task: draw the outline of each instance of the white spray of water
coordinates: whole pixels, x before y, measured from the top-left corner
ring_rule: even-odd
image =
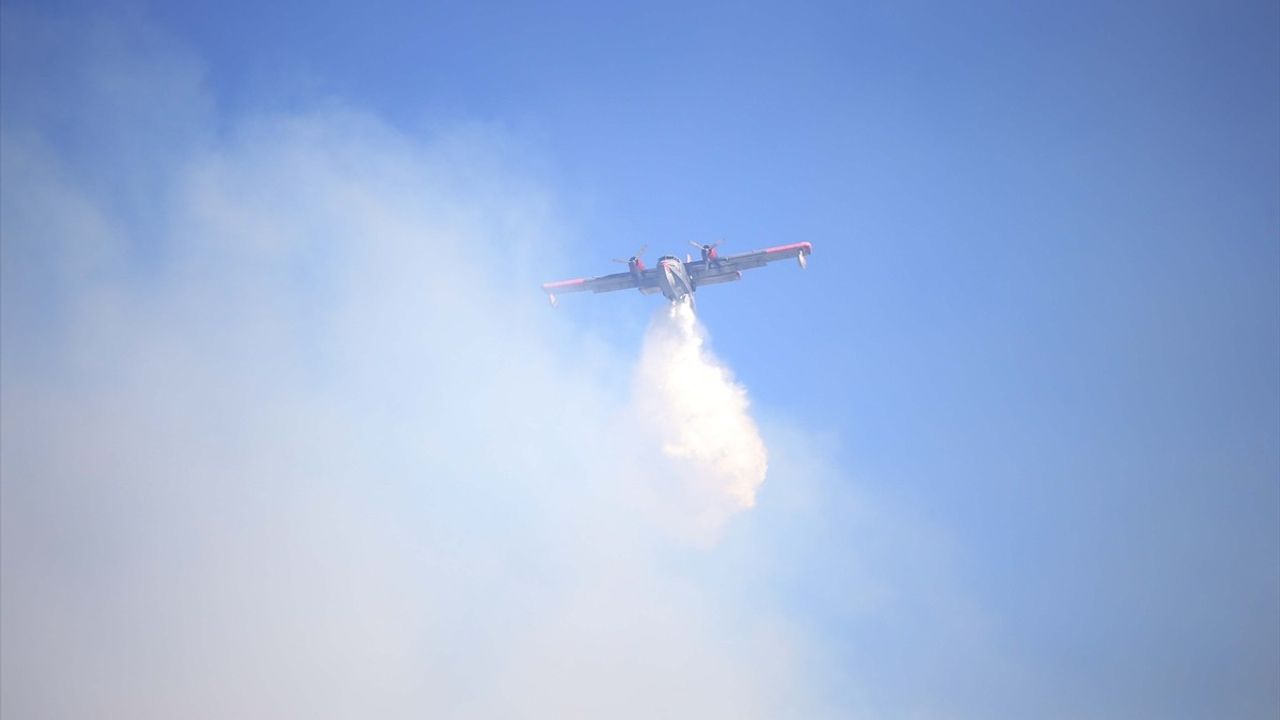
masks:
[[[767,451],[756,424],[751,416],[745,388],[734,380],[730,371],[706,348],[706,335],[690,304],[682,301],[658,311],[649,327],[635,381],[636,402],[643,420],[658,437],[674,482],[667,484],[667,502],[675,498],[692,514],[699,534],[714,533],[733,512],[752,507],[767,472]]]

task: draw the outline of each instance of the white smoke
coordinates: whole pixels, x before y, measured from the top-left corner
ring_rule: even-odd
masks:
[[[777,717],[810,690],[800,660],[804,641],[776,617],[745,604],[731,581],[673,570],[662,554],[671,547],[628,496],[668,463],[629,462],[664,455],[654,436],[635,443],[634,408],[611,392],[611,379],[632,366],[563,331],[536,298],[535,282],[489,271],[510,254],[498,239],[549,236],[538,195],[500,169],[464,184],[490,145],[453,137],[424,146],[369,117],[321,113],[261,119],[208,150],[166,149],[177,167],[155,212],[183,231],[159,238],[166,255],[143,284],[124,271],[128,255],[101,248],[85,226],[122,242],[139,234],[136,224],[110,220],[116,197],[48,181],[54,166],[4,126],[2,162],[3,382],[0,406],[0,717],[342,718]],[[734,394],[709,390],[728,380],[703,358],[691,323],[656,334],[657,375],[680,384],[648,383],[641,397],[658,404],[671,471],[657,476],[709,491],[702,506],[717,519],[750,502],[753,490],[703,451],[726,446],[724,418],[680,397],[696,391],[716,405],[733,405]],[[655,507],[658,526],[678,524],[688,504]],[[55,318],[36,301],[46,296],[67,309]]]
[[[648,329],[634,384],[635,402],[643,423],[658,437],[671,482],[661,483],[661,502],[680,517],[684,529],[703,539],[712,538],[731,514],[753,506],[767,472],[767,451],[751,412],[745,388],[734,380],[731,371],[706,347],[706,334],[689,302],[679,302],[657,311]]]
[[[927,564],[906,599],[946,597],[946,607],[897,602],[894,568],[935,558],[895,522],[868,530],[869,506],[828,501],[828,489],[845,487],[809,434],[768,422],[774,492],[714,546],[724,522],[754,503],[766,472],[765,450],[742,388],[713,356],[690,308],[659,309],[639,363],[590,334],[576,334],[542,306],[535,290],[562,235],[550,192],[513,163],[505,138],[474,126],[420,139],[353,108],[210,118],[196,63],[132,32],[19,15],[5,2],[0,189],[0,717],[255,718],[751,718],[873,716],[879,700],[891,716],[955,714],[952,689],[1012,684],[1010,665],[966,676],[985,644]],[[697,551],[652,530],[655,524],[705,545]],[[882,668],[938,667],[902,680]],[[895,553],[877,564],[857,549],[886,547]],[[635,501],[637,488],[653,491],[652,514]],[[614,386],[631,372],[635,396]]]

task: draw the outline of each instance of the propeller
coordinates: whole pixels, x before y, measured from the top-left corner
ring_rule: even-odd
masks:
[[[613,262],[617,262],[623,264],[629,264],[633,261],[637,260],[642,257],[643,254],[647,248],[647,244],[641,246],[631,258],[627,259],[622,259],[616,258],[612,259]]]
[[[690,244],[700,250],[701,257],[701,261],[708,264],[719,262],[719,257],[716,248],[723,243],[723,239],[710,244],[702,244],[695,241],[690,241]]]

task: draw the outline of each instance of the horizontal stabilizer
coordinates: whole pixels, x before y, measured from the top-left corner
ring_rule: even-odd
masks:
[[[743,277],[741,271],[735,271],[716,275],[705,276],[699,279],[696,283],[700,286],[737,281]]]

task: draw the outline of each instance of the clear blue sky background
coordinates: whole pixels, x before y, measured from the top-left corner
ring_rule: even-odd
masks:
[[[503,133],[537,175],[553,184],[569,250],[555,265],[566,277],[612,272],[609,261],[648,243],[650,258],[724,237],[726,253],[803,240],[815,244],[809,272],[776,266],[700,293],[699,308],[715,344],[765,413],[793,418],[823,438],[851,484],[916,512],[945,536],[966,587],[997,619],[1004,639],[1062,683],[1054,697],[1081,696],[1084,716],[1115,717],[1151,712],[1275,716],[1280,675],[1280,6],[1273,2],[882,3],[315,3],[232,0],[206,3],[40,4],[55,16],[137,15],[157,25],[200,58],[218,117],[339,102],[370,111],[412,136],[477,122]],[[634,348],[655,298],[618,294],[564,297],[559,318]],[[813,619],[840,637],[840,619],[814,606]],[[1132,687],[1146,683],[1165,697],[1157,703]]]

